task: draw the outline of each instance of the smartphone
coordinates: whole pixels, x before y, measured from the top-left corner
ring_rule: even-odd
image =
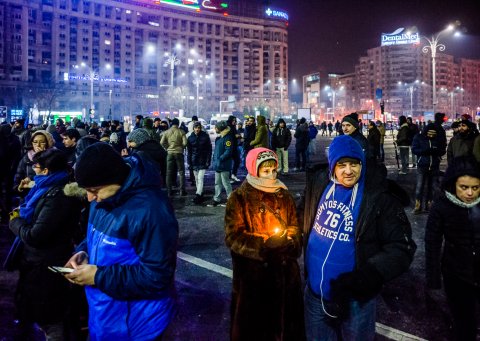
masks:
[[[65,274],[73,272],[74,270],[73,268],[69,268],[56,266],[49,266],[48,269],[54,272],[62,274]]]

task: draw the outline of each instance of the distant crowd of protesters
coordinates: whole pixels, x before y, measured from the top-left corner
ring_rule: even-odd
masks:
[[[387,175],[384,147],[386,126],[381,122],[368,121],[366,138],[358,113],[352,113],[335,122],[322,122],[319,127],[302,117],[291,130],[284,119],[274,122],[262,116],[246,118],[244,124],[234,116],[213,126],[216,136],[213,145],[209,134],[195,116],[186,124],[177,120],[137,117],[130,128],[117,121],[87,124],[75,119],[68,123],[58,118],[54,125],[30,126],[22,120],[0,125],[0,156],[1,220],[8,223],[15,239],[4,266],[20,273],[15,298],[18,339],[32,339],[37,325],[49,340],[85,339],[83,328],[88,317],[88,337],[92,340],[161,340],[175,313],[175,273],[178,242],[178,225],[172,203],[177,193],[181,197],[187,196],[185,170],[190,170],[188,179],[195,188],[192,204],[214,207],[225,206],[225,242],[231,253],[233,269],[230,340],[371,340],[375,339],[376,299],[384,285],[408,270],[415,254],[416,246],[405,209],[409,204],[409,194]],[[448,143],[442,123],[445,115],[437,113],[433,121],[420,128],[409,118],[400,115],[398,133],[394,139],[399,152],[399,177],[416,168],[415,213],[429,213],[425,231],[426,287],[430,290],[440,289],[442,280],[452,316],[455,336],[458,340],[475,340],[477,331],[476,307],[480,291],[480,140],[476,124],[466,115],[452,125],[454,135]],[[295,142],[294,172],[305,172],[306,187],[303,195],[295,200],[282,180],[289,172],[288,151],[294,136]],[[211,168],[215,173],[214,197],[207,202],[204,189],[205,174]],[[312,158],[319,152],[316,141],[319,134],[330,139],[325,161]],[[301,279],[298,259],[303,253],[305,281]],[[243,167],[247,174],[242,183],[234,189]],[[440,162],[446,153],[448,168],[440,172]],[[226,194],[226,205],[222,199],[223,190]]]

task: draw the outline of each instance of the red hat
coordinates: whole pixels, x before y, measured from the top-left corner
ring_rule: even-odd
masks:
[[[249,174],[255,177],[258,177],[258,170],[262,162],[269,160],[274,160],[278,165],[278,158],[275,152],[267,148],[262,147],[258,148],[255,148],[249,151],[246,158],[246,167]]]

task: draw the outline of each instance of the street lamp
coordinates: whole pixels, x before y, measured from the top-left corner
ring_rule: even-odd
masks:
[[[112,94],[113,90],[109,90],[109,120],[113,119],[112,118]]]
[[[457,85],[452,91],[448,92],[448,89],[444,88],[439,89],[445,91],[446,91],[450,97],[450,110],[451,112],[450,119],[453,121],[455,117],[455,105],[454,98],[455,94],[460,93],[461,93],[465,90]]]
[[[164,64],[165,67],[169,66],[170,68],[170,84],[173,88],[174,74],[174,67],[180,64],[180,61],[175,54],[166,52],[165,55],[166,59],[167,58]]]
[[[93,87],[96,74],[94,69],[90,66],[84,62],[83,62],[79,65],[84,68],[87,68],[89,72],[90,88],[90,108],[89,113],[91,122],[94,117],[95,109],[93,101]],[[110,70],[111,66],[110,64],[106,64],[105,68]],[[78,68],[78,65],[76,65],[75,68]],[[97,74],[99,74],[99,71],[97,71]]]
[[[331,86],[327,85],[325,87],[325,91],[330,91],[330,93],[328,93],[332,95],[332,104],[333,118],[335,118],[335,107],[336,101],[335,103],[336,97],[337,92],[343,90],[344,88],[343,86],[339,86],[341,87],[337,89],[333,89]]]
[[[284,90],[286,86],[283,78],[279,78],[279,85],[278,87],[280,91],[280,112],[283,113],[283,90]]]
[[[453,30],[455,27],[454,25],[450,25],[445,29],[438,33],[431,36],[431,38],[424,36],[422,37],[429,43],[422,48],[422,52],[425,53],[431,52],[432,66],[432,109],[435,114],[435,108],[437,103],[436,92],[436,55],[437,51],[444,51],[447,47],[443,44],[439,43],[439,40],[442,34]]]

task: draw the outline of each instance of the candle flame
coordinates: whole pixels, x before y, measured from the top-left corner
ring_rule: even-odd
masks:
[[[278,227],[274,229],[274,234],[277,234],[280,230]]]

